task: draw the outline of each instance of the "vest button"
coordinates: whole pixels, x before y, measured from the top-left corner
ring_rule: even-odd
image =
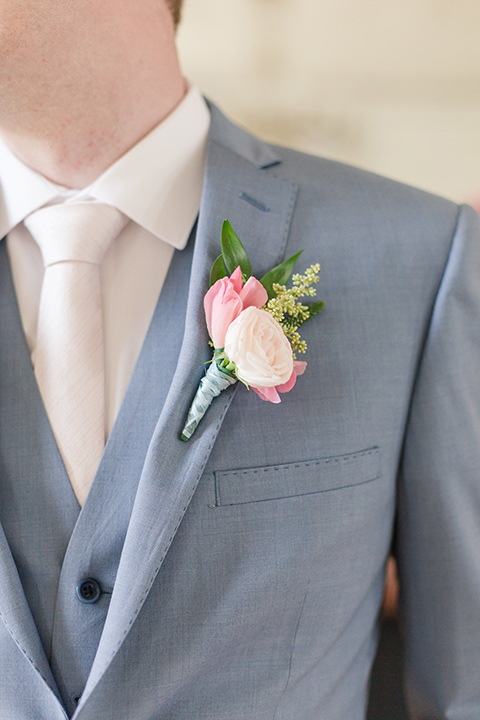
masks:
[[[90,604],[98,601],[100,597],[101,593],[101,589],[99,584],[96,580],[91,578],[87,578],[79,582],[76,587],[76,593],[78,598],[81,602]]]

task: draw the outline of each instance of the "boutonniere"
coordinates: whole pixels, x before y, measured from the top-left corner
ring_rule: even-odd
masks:
[[[222,226],[221,242],[222,252],[213,265],[210,277],[210,287],[204,298],[206,322],[214,353],[208,369],[198,388],[180,438],[185,441],[190,439],[214,398],[231,385],[239,381],[266,401],[278,404],[281,400],[279,394],[288,392],[294,387],[297,376],[304,373],[307,363],[296,359],[297,353],[304,354],[307,348],[306,342],[300,338],[299,328],[323,309],[324,302],[301,303],[300,299],[316,296],[316,289],[312,286],[319,281],[320,264],[311,265],[303,275],[293,274],[291,289],[285,288],[302,250],[272,269],[259,280],[253,276],[247,253],[228,220]]]

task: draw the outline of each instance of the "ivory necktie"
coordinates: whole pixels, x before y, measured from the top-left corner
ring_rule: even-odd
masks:
[[[35,374],[56,441],[77,499],[82,506],[100,461],[105,442],[105,378],[102,304],[99,266],[110,243],[118,236],[128,219],[112,206],[94,203],[51,205],[36,211],[25,219],[24,223],[41,249],[45,269],[39,309],[37,341],[34,353]]]

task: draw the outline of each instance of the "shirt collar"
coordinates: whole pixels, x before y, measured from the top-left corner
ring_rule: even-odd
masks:
[[[55,198],[59,194],[56,186],[41,175],[28,167],[11,152],[4,142],[0,140],[0,184],[1,188],[0,209],[0,234],[2,238],[29,214]]]
[[[199,210],[203,186],[206,144],[210,123],[210,112],[196,86],[190,86],[182,101],[166,118],[113,164],[95,181],[80,191],[69,190],[53,183],[21,162],[4,144],[0,141],[0,182],[2,194],[0,200],[0,238],[6,234],[29,214],[44,205],[56,201],[71,201],[88,198],[113,205],[136,223],[179,250],[184,248]]]

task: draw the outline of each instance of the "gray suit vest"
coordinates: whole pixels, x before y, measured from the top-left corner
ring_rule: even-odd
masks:
[[[73,713],[86,682],[101,635],[136,492],[147,449],[171,382],[181,344],[195,232],[194,228],[186,250],[174,254],[167,277],[122,406],[106,446],[89,494],[82,510],[78,505],[63,464],[38,390],[22,328],[10,272],[5,242],[0,243],[0,427],[0,518],[23,585],[23,589],[62,699],[69,715]],[[100,598],[92,604],[81,601],[76,589],[83,579],[102,577]],[[165,338],[174,339],[167,344]]]

